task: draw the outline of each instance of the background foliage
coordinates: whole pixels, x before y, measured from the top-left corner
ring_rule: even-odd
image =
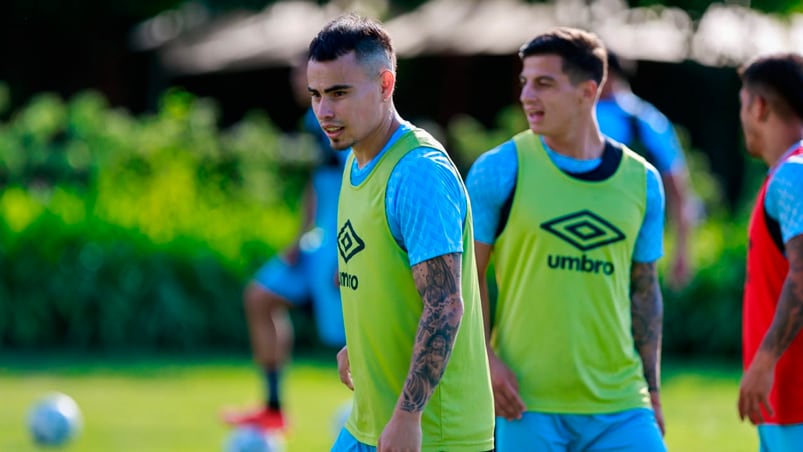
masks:
[[[292,160],[281,154],[286,139],[257,111],[226,131],[217,129],[215,104],[174,89],[165,95],[158,113],[137,118],[108,106],[100,95],[88,91],[66,102],[51,94],[41,94],[0,125],[0,305],[0,345],[19,347],[66,345],[83,348],[128,346],[184,348],[207,345],[241,345],[246,342],[240,302],[240,289],[248,272],[292,238],[297,227],[296,201],[312,157],[311,142],[295,139]]]
[[[175,89],[167,92],[155,114],[135,116],[109,106],[99,94],[87,91],[66,101],[53,94],[40,94],[0,123],[0,298],[0,347],[18,348],[67,347],[81,349],[177,349],[235,347],[248,348],[240,297],[242,286],[255,268],[293,238],[299,223],[296,202],[314,155],[311,142],[279,132],[268,118],[256,110],[228,129],[219,129],[216,103]],[[693,241],[694,281],[682,291],[665,290],[665,350],[666,354],[738,356],[748,200],[733,214],[723,209],[717,179],[709,172],[702,153],[689,150],[692,179],[704,213]],[[502,111],[492,129],[467,116],[454,118],[446,132],[456,159],[465,170],[482,151],[492,148],[526,126],[516,105]],[[314,345],[315,332],[310,322],[297,313],[298,337]],[[667,255],[671,255],[672,235],[667,234]]]

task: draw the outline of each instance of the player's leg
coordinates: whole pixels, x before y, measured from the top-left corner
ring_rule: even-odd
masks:
[[[279,383],[280,372],[289,358],[293,342],[294,330],[288,311],[289,305],[286,299],[267,289],[258,283],[252,282],[246,289],[244,295],[244,305],[254,361],[262,369],[265,384],[266,408],[277,411],[281,410]]]
[[[495,450],[499,452],[537,451],[552,452],[566,452],[570,439],[566,430],[563,426],[559,415],[545,413],[525,412],[520,420],[509,421],[501,417],[496,417],[495,444]]]
[[[308,286],[305,282],[300,265],[291,266],[279,259],[273,259],[260,269],[244,291],[243,300],[253,357],[260,370],[264,384],[265,404],[254,411],[243,413],[228,413],[223,416],[227,423],[239,425],[246,424],[257,425],[267,429],[283,429],[285,425],[281,400],[281,384],[282,371],[291,354],[293,341],[293,328],[288,311],[290,307],[298,304],[308,297]]]
[[[760,452],[787,452],[800,451],[803,446],[803,424],[781,425],[773,425],[763,424],[758,426],[758,431],[760,443]]]
[[[564,419],[567,426],[572,432],[576,439],[571,445],[570,450],[574,451],[595,452],[608,452],[612,451],[627,452],[666,452],[666,446],[652,410],[647,408],[637,408],[616,413],[595,415],[566,415]]]

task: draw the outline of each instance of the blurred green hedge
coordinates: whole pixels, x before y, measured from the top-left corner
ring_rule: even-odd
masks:
[[[0,348],[18,349],[56,347],[87,349],[139,349],[248,348],[240,290],[253,270],[293,239],[299,225],[298,198],[314,157],[313,144],[302,136],[283,135],[262,112],[253,112],[228,129],[220,129],[216,104],[179,90],[167,91],[156,114],[137,117],[109,107],[101,96],[89,91],[66,101],[52,94],[41,94],[17,112],[4,112],[6,87],[0,88],[0,197]],[[705,215],[695,233],[692,258],[695,274],[691,284],[679,292],[665,289],[665,354],[737,357],[740,349],[740,309],[744,272],[747,212],[753,191],[747,188],[744,207],[737,212],[724,212],[718,181],[708,170],[705,154],[687,147],[692,180]],[[464,171],[478,155],[527,127],[517,106],[501,111],[497,125],[489,130],[470,117],[456,117],[448,126],[449,149]],[[314,329],[310,320],[296,315],[298,341],[314,346]],[[750,187],[756,186],[763,170],[757,166]],[[667,255],[671,255],[672,235],[667,235]]]
[[[225,347],[247,345],[240,291],[251,271],[294,237],[298,225],[297,200],[312,158],[311,141],[295,140],[293,149],[286,149],[287,139],[258,111],[227,130],[219,130],[216,104],[173,89],[163,97],[158,113],[137,118],[108,106],[100,96],[89,91],[68,101],[43,93],[0,124],[0,347],[155,348]]]

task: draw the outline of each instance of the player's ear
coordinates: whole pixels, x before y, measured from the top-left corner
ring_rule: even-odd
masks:
[[[380,84],[383,101],[387,101],[391,99],[393,92],[395,88],[395,74],[391,71],[386,69],[381,72],[380,77]]]
[[[767,98],[760,94],[756,94],[753,99],[754,107],[756,111],[757,116],[760,121],[765,121],[768,119],[771,108]]]
[[[600,86],[596,81],[592,80],[587,80],[580,83],[580,90],[581,96],[584,101],[591,102],[595,101],[599,92]]]

